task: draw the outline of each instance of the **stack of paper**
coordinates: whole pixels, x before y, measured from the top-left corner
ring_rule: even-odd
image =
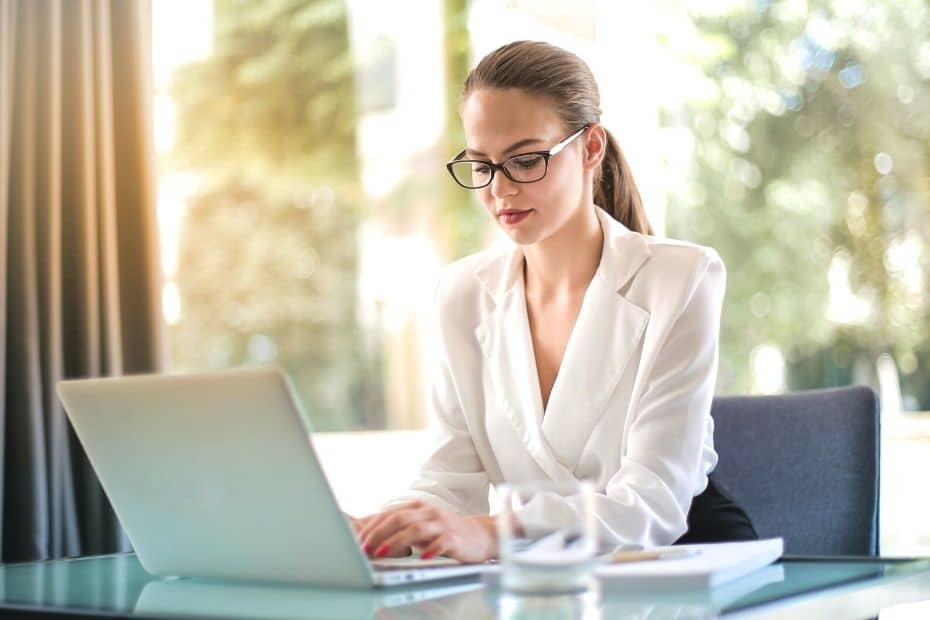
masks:
[[[657,560],[637,561],[601,565],[597,567],[597,575],[610,590],[625,589],[679,589],[712,588],[731,581],[771,564],[781,557],[785,546],[781,537],[756,541],[706,544],[684,545],[651,549],[650,552],[666,550],[671,551],[687,549],[695,553],[681,557],[671,557]]]

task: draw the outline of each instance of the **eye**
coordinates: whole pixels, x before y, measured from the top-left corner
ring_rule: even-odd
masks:
[[[490,167],[486,163],[476,162],[472,164],[472,170],[473,174],[480,175],[485,175],[490,174]]]
[[[543,159],[542,155],[532,154],[530,155],[520,156],[513,158],[512,162],[521,169],[527,170],[532,169],[541,164]]]

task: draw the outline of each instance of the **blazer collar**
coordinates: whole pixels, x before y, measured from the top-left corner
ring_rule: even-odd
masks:
[[[500,405],[536,463],[552,479],[570,478],[594,427],[604,412],[608,401],[640,341],[650,313],[625,299],[620,292],[649,256],[644,239],[597,208],[604,235],[602,258],[595,275],[587,290],[544,414],[527,315],[522,269],[524,255],[518,245],[507,255],[480,268],[477,275],[496,305],[474,331],[485,356]]]
[[[649,255],[648,247],[642,235],[631,231],[599,207],[594,207],[604,235],[604,241],[601,259],[594,278],[600,278],[615,291],[620,291],[635,274],[647,259]],[[514,244],[511,250],[500,260],[489,261],[477,270],[476,274],[486,290],[499,305],[507,293],[522,281],[524,255],[521,247]]]

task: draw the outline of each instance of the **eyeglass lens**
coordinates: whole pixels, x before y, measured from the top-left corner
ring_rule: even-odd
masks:
[[[540,180],[545,176],[547,169],[546,157],[539,154],[527,154],[513,157],[504,161],[502,165],[508,176],[514,181],[524,183],[534,182]],[[492,176],[492,167],[484,162],[463,161],[453,163],[452,170],[457,181],[465,186],[475,188],[482,187],[489,184]]]

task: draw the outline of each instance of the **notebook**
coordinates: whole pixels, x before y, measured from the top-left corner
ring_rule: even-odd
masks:
[[[783,538],[774,538],[757,541],[667,546],[650,548],[648,552],[672,551],[678,554],[688,552],[684,557],[610,564],[606,555],[596,569],[596,573],[605,591],[637,593],[649,593],[657,590],[695,595],[704,600],[704,591],[731,583],[735,580],[754,573],[774,563],[783,553]],[[485,584],[493,588],[498,587],[500,565],[494,565],[486,568],[483,574]]]
[[[611,589],[626,588],[638,590],[649,589],[698,589],[715,588],[772,564],[782,556],[784,549],[783,538],[772,538],[755,541],[684,545],[651,549],[653,551],[664,549],[673,550],[691,549],[694,553],[685,557],[614,564],[603,564],[597,567],[598,578]]]

